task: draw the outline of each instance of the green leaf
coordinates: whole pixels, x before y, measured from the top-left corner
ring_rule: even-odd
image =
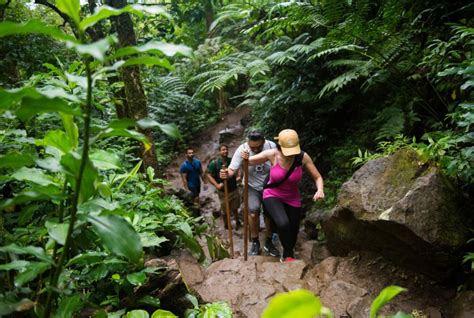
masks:
[[[105,59],[106,53],[110,48],[111,44],[113,41],[112,37],[108,37],[89,44],[80,44],[72,42],[67,42],[67,46],[74,49],[77,52],[82,55],[89,55],[100,61],[102,61]]]
[[[29,266],[30,262],[22,260],[15,260],[11,262],[6,264],[1,264],[0,266],[0,270],[14,270],[21,271],[25,269],[28,264]]]
[[[43,262],[31,262],[30,264],[26,266],[26,270],[22,272],[15,276],[15,285],[16,287],[20,287],[29,282],[34,280],[38,275],[44,272],[50,268],[51,264]]]
[[[188,249],[190,250],[194,257],[198,259],[200,261],[198,262],[203,262],[205,259],[205,255],[203,250],[201,246],[197,240],[191,235],[191,236],[188,235],[184,232],[180,231],[179,234],[180,237],[185,244]]]
[[[137,125],[141,128],[145,128],[143,129],[150,128],[159,127],[163,132],[172,137],[178,139],[182,139],[182,137],[177,126],[174,124],[161,124],[157,122],[154,120],[148,118],[144,118],[137,121]]]
[[[80,4],[79,0],[56,0],[56,7],[71,18],[76,24],[79,24],[80,20]]]
[[[95,194],[95,183],[98,177],[98,173],[92,164],[90,160],[86,159],[87,160],[83,174],[81,182],[80,193],[80,202],[84,202],[90,198]],[[76,152],[72,151],[61,157],[61,163],[67,175],[68,180],[74,189],[78,189],[76,183],[78,179],[81,161],[81,156]]]
[[[150,6],[132,5],[128,5],[120,9],[116,9],[112,7],[104,5],[99,8],[91,15],[82,20],[80,24],[80,29],[84,30],[102,20],[113,16],[117,16],[123,13],[131,13],[135,14],[139,16],[143,16],[143,14],[161,14],[165,16],[171,20],[171,17],[162,6]]]
[[[56,312],[53,317],[55,318],[72,317],[74,316],[74,314],[79,312],[80,310],[84,305],[84,304],[81,298],[81,295],[77,294],[70,296],[65,296],[60,300],[58,308]]]
[[[82,254],[80,254],[76,256],[69,261],[66,266],[77,265],[93,265],[103,261],[103,260],[107,255],[106,253],[102,252],[97,252],[91,251],[93,252],[89,252]]]
[[[116,153],[103,150],[95,150],[95,151],[91,153],[90,158],[95,167],[100,170],[108,170],[119,169],[121,164],[120,163],[120,159]]]
[[[160,310],[156,310],[152,315],[151,318],[179,318],[171,312],[169,311],[158,309]]]
[[[108,127],[114,129],[126,129],[135,127],[136,123],[136,121],[132,119],[128,118],[123,118],[125,119],[121,119],[110,121]]]
[[[389,286],[385,288],[382,291],[376,298],[373,302],[371,307],[370,318],[376,318],[378,312],[383,306],[400,293],[406,291],[406,289],[398,286]]]
[[[41,140],[37,140],[36,145],[48,146],[53,147],[60,150],[61,154],[67,153],[75,147],[74,143],[69,138],[64,131],[60,130],[51,130],[46,133],[45,137]]]
[[[174,68],[168,60],[164,58],[160,58],[148,56],[145,56],[141,57],[129,58],[120,66],[123,67],[134,65],[155,65],[163,67],[171,71],[174,71]]]
[[[148,139],[142,134],[138,132],[132,130],[124,129],[117,129],[107,128],[107,129],[103,131],[100,135],[100,137],[105,137],[118,136],[130,138],[137,140],[145,144],[146,145],[150,145],[150,143]]]
[[[49,221],[46,221],[45,225],[48,230],[48,232],[49,236],[57,242],[62,245],[64,245],[66,240],[69,225],[65,223],[57,223],[47,220]]]
[[[50,256],[46,254],[43,248],[39,247],[30,246],[22,247],[17,245],[13,243],[9,245],[0,247],[0,252],[8,252],[16,254],[26,254],[34,256],[40,260],[46,262],[50,264],[54,264]]]
[[[21,106],[17,109],[16,114],[19,119],[24,121],[32,117],[37,114],[41,113],[50,112],[56,112],[68,114],[73,115],[80,115],[80,111],[77,110],[69,106],[67,102],[61,99],[57,98],[51,99],[43,96],[39,98],[35,98],[25,97],[22,101]]]
[[[13,198],[1,201],[0,202],[0,210],[11,206],[21,204],[27,202],[41,200],[49,200],[53,197],[51,196],[41,192],[29,189],[27,189],[21,192]]]
[[[143,252],[140,238],[131,225],[122,218],[114,215],[103,216],[98,216],[88,215],[88,220],[92,223],[94,230],[101,240],[104,246],[105,246],[114,254],[126,257],[131,262],[137,264],[141,264],[143,260],[141,259]]]
[[[36,20],[32,20],[24,24],[20,24],[7,21],[0,23],[0,37],[3,37],[11,35],[26,34],[30,33],[47,35],[61,41],[65,41],[78,42],[75,38],[63,32],[57,27],[53,27],[41,22]]]
[[[0,158],[0,168],[18,168],[26,166],[30,166],[34,164],[34,160],[32,156],[28,154],[24,154],[10,153],[11,154],[1,155]]]
[[[149,318],[149,315],[147,311],[143,310],[133,310],[129,312],[124,316],[122,317],[129,318]]]
[[[45,186],[56,183],[47,175],[41,169],[33,168],[22,167],[13,174],[12,175],[13,178],[19,181],[27,181],[35,183],[40,185]]]
[[[140,286],[144,284],[146,280],[146,276],[145,273],[141,272],[134,272],[136,273],[131,273],[126,276],[128,281],[133,285],[138,286]]]
[[[275,317],[284,318],[290,318],[294,317],[305,318],[312,318],[320,315],[321,305],[319,298],[309,291],[305,290],[296,290],[286,293],[278,294],[270,300],[268,306],[264,311],[261,318],[271,318]]]
[[[133,168],[131,172],[127,174],[125,178],[122,180],[117,189],[118,190],[119,190],[130,180],[135,177],[139,170],[142,164],[142,161],[139,161],[136,166]]]
[[[139,233],[140,239],[143,247],[148,247],[155,246],[159,247],[162,243],[167,241],[169,240],[165,237],[158,237],[155,233],[151,232],[141,232],[143,233]]]
[[[175,56],[177,54],[181,54],[187,56],[191,56],[192,50],[188,47],[184,45],[178,44],[180,45],[173,44],[157,41],[151,41],[141,46],[135,46],[125,47],[117,50],[116,53],[110,56],[110,59],[117,59],[117,58],[129,55],[141,53],[156,54],[163,54],[169,57]]]
[[[79,135],[78,126],[75,124],[73,116],[61,113],[60,112],[60,116],[62,120],[64,129],[65,129],[67,137],[72,145],[72,149],[78,148],[77,147],[79,142]]]
[[[137,300],[138,304],[149,305],[158,308],[161,306],[160,299],[152,296],[146,295]]]

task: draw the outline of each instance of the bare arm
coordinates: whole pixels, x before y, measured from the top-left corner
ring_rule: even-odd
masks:
[[[202,168],[202,167],[201,165],[200,172],[200,176],[203,183],[206,184],[208,183],[208,179]]]
[[[207,173],[207,178],[209,182],[210,183],[215,187],[217,188],[215,189],[221,190],[223,186],[223,183],[217,183],[217,182],[214,178],[210,173]]]
[[[187,185],[186,174],[184,173],[180,173],[181,176],[184,189],[185,189],[189,190]]]
[[[314,194],[313,199],[315,201],[321,199],[323,199],[325,195],[324,192],[324,184],[323,179],[320,173],[314,164],[313,161],[310,156],[306,153],[304,155],[303,162],[303,166],[315,182],[317,189],[316,193]]]
[[[270,149],[263,151],[258,154],[249,157],[249,153],[245,151],[241,153],[243,159],[247,159],[247,157],[249,161],[249,165],[256,165],[265,163],[267,161],[271,161],[273,165],[274,164],[275,158],[275,153],[276,149]]]

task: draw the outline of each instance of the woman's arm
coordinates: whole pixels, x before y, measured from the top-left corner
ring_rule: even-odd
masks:
[[[249,161],[249,165],[256,165],[265,163],[265,162],[270,160],[273,164],[275,156],[275,149],[268,149],[257,154],[249,157],[249,152],[245,151],[240,152],[243,159],[248,159]]]
[[[317,189],[316,193],[314,194],[313,199],[315,201],[321,199],[323,199],[325,195],[324,192],[324,185],[323,178],[314,164],[313,161],[310,156],[306,153],[305,152],[303,159],[303,166],[310,175],[315,182]]]

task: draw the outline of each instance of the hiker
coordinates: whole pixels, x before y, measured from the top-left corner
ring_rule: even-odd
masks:
[[[222,143],[219,147],[219,156],[212,160],[207,167],[207,176],[209,183],[213,185],[217,190],[221,206],[221,212],[224,222],[224,227],[228,229],[226,214],[226,204],[224,194],[224,180],[220,178],[219,173],[224,164],[225,167],[229,166],[231,159],[228,155],[228,146]],[[237,184],[237,181],[241,179],[239,173],[237,176],[233,176],[227,179],[228,196],[230,211],[234,216],[236,224],[235,228],[237,231],[241,224],[238,217],[238,211],[240,204],[240,196]]]
[[[252,256],[260,255],[260,243],[259,239],[260,219],[260,213],[262,205],[262,199],[263,183],[269,172],[271,167],[271,163],[263,161],[258,165],[249,168],[248,179],[248,202],[249,216],[248,216],[250,231],[251,246],[248,254]],[[221,170],[221,178],[223,179],[231,177],[242,167],[242,158],[240,154],[243,151],[249,151],[252,156],[265,150],[272,149],[276,149],[276,145],[273,141],[266,140],[264,136],[261,132],[254,130],[249,133],[247,137],[247,142],[240,145],[234,154],[231,162],[228,168]],[[272,228],[271,221],[268,216],[264,212],[265,232],[265,239],[264,250],[269,254],[276,257],[280,256],[278,249],[275,248],[272,241]]]
[[[287,129],[281,131],[275,139],[279,141],[276,149],[270,149],[249,157],[249,152],[243,151],[241,153],[242,159],[249,159],[249,165],[258,165],[270,161],[272,165],[268,182],[263,191],[263,202],[265,209],[272,219],[276,226],[283,249],[282,262],[291,262],[295,260],[294,255],[294,247],[296,243],[299,228],[300,220],[302,216],[301,197],[298,188],[298,183],[302,180],[303,166],[315,182],[317,189],[313,197],[314,201],[324,198],[324,190],[323,179],[309,155],[301,151],[299,141],[298,135],[295,130]],[[275,185],[283,181],[282,183],[274,187],[271,186],[272,182]]]
[[[195,203],[199,203],[199,196],[201,188],[201,178],[203,183],[207,185],[207,180],[203,171],[201,161],[194,158],[194,152],[193,148],[189,147],[186,150],[186,159],[181,165],[179,171],[181,175],[182,180],[184,189],[185,189],[191,192]]]

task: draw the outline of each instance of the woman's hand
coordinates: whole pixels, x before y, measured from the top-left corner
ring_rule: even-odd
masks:
[[[323,190],[319,190],[314,194],[313,199],[313,201],[316,201],[324,198],[325,196],[324,192]]]

